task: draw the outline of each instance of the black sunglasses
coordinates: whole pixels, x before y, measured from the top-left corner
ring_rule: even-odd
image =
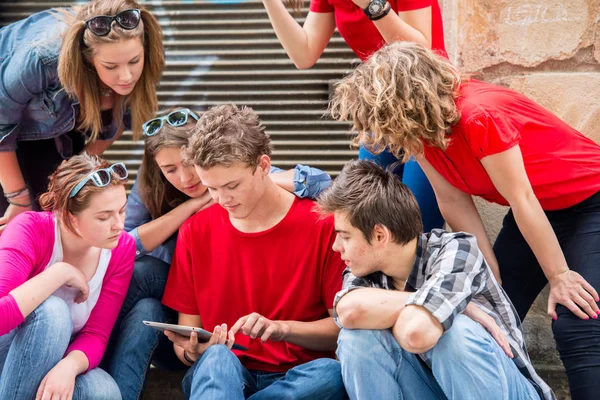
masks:
[[[111,30],[112,22],[115,21],[124,29],[129,30],[133,30],[139,25],[141,17],[140,9],[127,9],[113,16],[107,16],[103,15],[94,17],[85,22],[85,27],[98,36],[106,36]]]

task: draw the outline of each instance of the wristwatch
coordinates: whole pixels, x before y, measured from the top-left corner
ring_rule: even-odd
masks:
[[[368,18],[372,21],[378,20],[382,18],[388,14],[392,6],[388,4],[386,0],[371,0],[369,4],[363,11]]]

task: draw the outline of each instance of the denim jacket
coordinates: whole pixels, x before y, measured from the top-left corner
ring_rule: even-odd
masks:
[[[138,232],[140,226],[152,221],[152,217],[141,199],[138,189],[137,177],[127,201],[126,208],[125,230],[133,236],[136,242],[136,259],[148,254],[165,262],[170,265],[173,255],[176,242],[176,234],[150,252],[146,250],[141,242]],[[315,168],[298,164],[294,169],[294,194],[301,198],[315,198],[331,184],[331,178],[327,173]],[[284,170],[272,166],[270,173],[281,172]]]
[[[79,102],[75,99],[71,99],[63,89],[58,77],[58,58],[62,41],[61,34],[67,25],[57,18],[55,11],[47,10],[30,16],[0,29],[0,151],[15,151],[18,141],[25,141],[49,139],[58,137],[73,130],[79,115]],[[103,130],[99,140],[108,140],[113,138],[121,124],[114,121]]]

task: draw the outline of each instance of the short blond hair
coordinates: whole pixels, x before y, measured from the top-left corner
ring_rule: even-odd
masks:
[[[445,150],[449,142],[448,134],[451,126],[458,122],[460,116],[454,101],[460,81],[459,74],[447,59],[417,44],[408,42],[394,42],[379,50],[336,85],[329,110],[334,119],[352,122],[357,135],[353,142],[356,146],[361,144],[377,155],[387,147],[397,157],[403,152],[404,162],[412,155],[422,154],[424,141]]]
[[[271,156],[271,150],[270,136],[265,132],[265,128],[260,121],[257,114],[249,107],[244,106],[240,108],[233,104],[216,106],[203,113],[196,125],[194,132],[183,151],[183,158],[184,162],[190,163],[205,169],[211,168],[218,165],[228,167],[235,164],[245,164],[251,167],[256,167],[262,155]]]

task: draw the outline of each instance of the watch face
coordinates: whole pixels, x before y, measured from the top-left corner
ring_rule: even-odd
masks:
[[[376,15],[380,13],[383,10],[384,4],[381,3],[377,1],[373,1],[370,3],[368,8],[371,15]]]

